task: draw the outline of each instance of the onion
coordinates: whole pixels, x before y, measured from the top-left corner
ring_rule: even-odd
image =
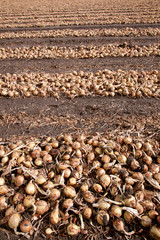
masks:
[[[68,225],[67,230],[68,235],[73,236],[75,236],[79,234],[80,232],[80,227],[75,224],[72,223]]]
[[[32,180],[26,185],[25,190],[27,194],[32,195],[36,192],[36,188],[34,184],[32,182]]]
[[[117,217],[121,217],[122,213],[122,208],[121,207],[116,205],[112,205],[111,210],[110,211],[112,215]]]
[[[132,138],[128,136],[129,137],[125,137],[124,139],[124,143],[129,144],[133,143],[132,142]]]
[[[127,211],[125,211],[123,216],[125,220],[127,223],[131,223],[134,218],[132,214]]]
[[[49,189],[53,189],[55,185],[52,181],[49,180],[43,184],[43,189],[45,190]]]
[[[74,177],[70,177],[68,180],[67,185],[73,186],[76,185],[77,181],[78,180]]]
[[[101,225],[107,226],[109,222],[110,217],[109,216],[109,215],[106,211],[102,210],[100,210],[97,215],[96,218],[97,222]]]
[[[150,210],[148,213],[149,217],[152,219],[154,219],[158,216],[158,212],[154,210]]]
[[[109,187],[109,185],[111,181],[110,177],[108,176],[110,175],[105,174],[100,177],[100,181],[103,187],[106,188],[108,185]]]
[[[32,207],[35,202],[35,197],[29,195],[25,197],[23,201],[24,206],[28,208]]]
[[[59,204],[57,203],[55,207],[51,213],[50,216],[50,221],[52,224],[56,224],[60,221],[59,214]]]
[[[1,196],[0,199],[0,211],[6,208],[7,208],[6,198],[3,196]]]
[[[96,190],[94,191],[99,193],[103,192],[103,189],[101,185],[99,184],[95,184],[97,183],[93,184],[93,189]]]
[[[41,185],[45,183],[46,182],[46,178],[42,175],[40,175],[36,178],[35,182],[39,185]]]
[[[94,160],[95,156],[94,152],[90,152],[87,156],[88,163],[92,162]]]
[[[63,203],[63,207],[67,209],[73,207],[74,203],[72,199],[68,198],[69,199],[65,199]]]
[[[17,177],[16,175],[14,182],[17,187],[19,187],[24,184],[24,181],[25,179],[23,175],[18,175]]]
[[[24,205],[21,203],[19,203],[16,207],[17,212],[21,213],[25,211]]]
[[[51,235],[53,232],[51,228],[47,228],[45,231],[45,232],[47,235]]]
[[[104,199],[106,198],[104,198],[100,199],[97,203],[93,203],[92,206],[95,207],[99,208],[103,210],[108,210],[110,208],[111,204]]]
[[[24,195],[18,192],[14,195],[13,199],[13,203],[16,204],[17,204],[23,200],[24,196]]]
[[[89,219],[91,218],[92,214],[92,209],[88,207],[85,207],[83,210],[83,214],[84,218]]]
[[[51,201],[54,201],[59,199],[61,195],[61,194],[60,190],[56,189],[52,189],[50,193],[50,197],[49,195]]]
[[[105,168],[101,168],[97,169],[97,172],[96,173],[98,177],[100,177],[106,173],[104,169]]]
[[[109,163],[111,159],[110,156],[106,155],[103,155],[101,159],[102,162],[105,163]]]
[[[84,191],[84,196],[83,196],[86,202],[91,203],[93,203],[95,201],[95,197],[94,196],[90,191],[86,191],[85,193]]]
[[[8,185],[3,185],[1,186],[0,187],[0,196],[7,194],[9,190],[7,186]]]
[[[52,156],[49,154],[47,154],[43,156],[43,161],[47,163],[52,163],[53,159],[52,161]]]
[[[66,186],[63,191],[65,196],[69,198],[74,198],[76,196],[76,192],[75,188],[74,188],[71,186]]]
[[[19,226],[21,219],[21,215],[19,213],[15,213],[9,218],[8,223],[9,227],[15,230],[17,230],[18,225]]]
[[[160,240],[160,226],[156,225],[154,225],[150,228],[150,232],[149,232],[151,237],[156,240]]]
[[[141,221],[140,222],[143,227],[150,227],[152,223],[152,221],[150,217],[146,215],[145,215],[141,217]]]
[[[117,219],[113,221],[113,226],[116,231],[120,232],[124,232],[124,224],[123,220],[119,219]]]
[[[136,201],[134,196],[130,195],[128,195],[124,200],[125,205],[129,207],[133,207],[134,208],[136,204]]]
[[[35,205],[36,205],[36,213],[40,215],[44,214],[46,212],[49,210],[49,207],[46,201],[42,200],[38,200]]]
[[[5,184],[5,179],[2,177],[0,177],[0,186],[1,186]]]
[[[89,187],[87,183],[83,183],[85,184],[82,184],[80,188],[82,192],[84,192],[88,191]]]
[[[32,224],[30,220],[28,219],[26,219],[22,221],[20,225],[20,230],[25,233],[30,232],[30,231],[32,228]]]
[[[120,163],[126,163],[127,161],[127,160],[126,156],[121,154],[121,155],[118,156],[117,161]]]
[[[16,214],[16,212],[13,206],[10,207],[6,210],[5,215],[6,217],[9,216],[13,215],[15,212]]]

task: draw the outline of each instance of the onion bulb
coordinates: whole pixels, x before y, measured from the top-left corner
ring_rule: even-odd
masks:
[[[9,190],[7,186],[8,185],[3,185],[1,186],[0,187],[0,196],[7,194]]]
[[[108,213],[106,211],[102,210],[100,210],[97,215],[96,218],[97,222],[101,225],[106,226],[108,225],[109,221],[110,218]]]
[[[60,190],[59,190],[55,188],[53,188],[50,193],[50,197],[49,195],[51,201],[54,201],[59,199],[61,195],[61,194]]]
[[[156,225],[154,225],[150,228],[150,232],[149,232],[151,237],[156,240],[160,240],[160,226]]]
[[[36,192],[36,188],[34,184],[32,182],[32,180],[26,185],[25,190],[27,194],[32,195]]]
[[[25,233],[29,232],[32,228],[32,224],[30,220],[28,219],[26,219],[22,221],[20,225],[20,230],[24,233]]]
[[[29,195],[25,197],[23,201],[23,205],[28,208],[32,207],[35,202],[35,198],[32,196]]]
[[[89,219],[91,218],[92,214],[92,209],[88,207],[85,207],[83,210],[83,214],[84,218]]]
[[[116,231],[120,232],[124,232],[124,224],[123,220],[119,219],[117,219],[113,221],[113,226]]]
[[[80,227],[75,224],[72,223],[68,225],[67,230],[68,235],[73,236],[75,236],[79,234],[80,232]]]
[[[152,223],[152,221],[150,217],[146,215],[145,215],[141,217],[141,221],[140,222],[143,227],[150,227]]]
[[[5,179],[2,177],[0,177],[0,186],[1,186],[5,184]]]
[[[18,175],[17,177],[16,175],[14,182],[17,187],[19,187],[24,184],[24,181],[25,179],[23,175]]]
[[[111,209],[111,213],[112,215],[117,217],[121,217],[122,213],[122,208],[121,207],[116,205],[112,205]]]
[[[69,198],[74,198],[76,195],[76,191],[74,187],[70,186],[66,186],[64,189],[64,195]]]
[[[19,213],[15,213],[9,218],[8,223],[9,227],[15,230],[17,230],[18,225],[19,226],[21,219],[21,215]]]
[[[3,196],[1,196],[0,199],[0,211],[6,208],[7,207],[6,198]]]
[[[89,191],[88,191],[84,193],[84,197],[85,201],[89,203],[93,203],[95,200],[95,198],[93,194]]]
[[[100,177],[100,181],[102,185],[104,188],[108,187],[111,181],[109,175],[105,174]]]
[[[38,200],[35,205],[36,205],[36,213],[40,215],[44,214],[46,212],[49,210],[49,207],[46,201],[42,200]]]
[[[51,213],[50,216],[50,221],[52,224],[56,224],[60,221],[59,214],[59,204],[57,203],[55,207]]]

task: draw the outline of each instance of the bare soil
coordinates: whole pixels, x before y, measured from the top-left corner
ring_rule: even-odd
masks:
[[[125,28],[136,28],[134,29],[143,28],[147,28],[149,27],[154,28],[158,28],[160,27],[160,23],[134,23],[130,24],[114,24],[100,25],[96,24],[92,25],[84,24],[86,25],[77,25],[59,26],[55,26],[37,27],[28,27],[4,28],[0,28],[0,33],[5,32],[11,32],[28,31],[36,31],[53,30],[72,29],[76,30],[81,29],[103,29],[116,28],[120,29]]]
[[[14,136],[18,136],[29,137],[36,136],[38,137],[52,135],[57,135],[63,132],[86,132],[90,134],[93,134],[97,132],[101,133],[108,132],[115,132],[116,135],[121,132],[130,133],[131,135],[142,134],[145,138],[153,134],[158,138],[160,131],[160,103],[159,99],[151,99],[147,98],[141,99],[135,99],[124,97],[81,97],[71,100],[64,98],[56,101],[54,98],[38,98],[25,99],[8,99],[0,98],[0,130],[2,139],[12,138]]]
[[[77,72],[81,70],[85,72],[88,71],[95,72],[99,70],[109,69],[110,70],[115,70],[121,69],[125,71],[134,70],[139,70],[139,71],[143,70],[147,71],[156,70],[160,71],[159,57],[149,56],[151,57],[143,57],[139,58],[135,57],[129,58],[131,57],[109,57],[105,58],[83,59],[62,59],[64,58],[58,59],[33,59],[29,60],[19,59],[12,59],[0,60],[0,71],[2,74],[11,73],[11,74],[16,73],[28,72],[51,73],[58,73],[71,72],[75,70]]]
[[[143,37],[145,36],[139,37],[100,37],[94,36],[96,37],[56,37],[50,38],[52,37],[40,38],[32,38],[6,39],[0,39],[0,48],[5,48],[9,46],[11,48],[16,49],[14,48],[19,47],[23,48],[24,47],[37,46],[41,45],[42,46],[56,46],[54,45],[61,47],[71,47],[85,45],[85,46],[92,45],[97,46],[101,45],[114,44],[122,44],[126,42],[131,46],[137,45],[140,46],[146,45],[147,46],[150,44],[158,44],[160,41],[160,36],[152,37]]]

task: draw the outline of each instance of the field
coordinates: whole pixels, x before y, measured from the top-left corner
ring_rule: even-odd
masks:
[[[159,0],[112,1],[106,0],[73,1],[33,0],[3,0],[0,6],[0,238],[6,240],[31,239],[35,240],[48,239],[76,239],[97,240],[101,239],[126,240],[160,240],[160,60],[160,7]]]

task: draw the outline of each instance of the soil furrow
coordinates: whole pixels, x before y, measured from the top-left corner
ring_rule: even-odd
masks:
[[[32,72],[59,73],[84,70],[82,71],[90,71],[95,72],[99,70],[102,70],[106,68],[110,70],[119,70],[117,69],[128,70],[132,69],[135,70],[145,70],[149,71],[154,70],[160,70],[159,57],[149,56],[151,57],[139,57],[141,58],[133,57],[107,57],[103,58],[83,59],[62,59],[64,58],[58,59],[33,59],[29,60],[17,59],[12,59],[0,60],[0,73],[2,74],[11,73]]]
[[[2,32],[6,32],[23,31],[27,30],[34,31],[52,30],[58,29],[60,30],[63,29],[89,29],[95,29],[99,28],[102,29],[117,28],[119,29],[127,27],[130,28],[144,28],[149,27],[156,28],[160,27],[160,23],[149,23],[151,24],[145,23],[140,24],[136,23],[138,24],[116,24],[98,25],[97,24],[91,25],[83,25],[61,26],[57,26],[39,27],[25,27],[7,28],[0,28],[0,33]]]
[[[8,39],[0,39],[0,49],[1,47],[5,48],[9,46],[12,48],[20,47],[37,46],[41,45],[42,46],[52,46],[54,45],[59,46],[72,47],[80,45],[98,45],[117,44],[126,42],[131,45],[135,45],[141,46],[145,45],[147,46],[150,44],[158,44],[160,41],[160,36],[152,37],[148,36],[134,37],[112,37],[108,36],[102,37],[97,36],[91,37],[74,37],[66,36],[64,37],[56,37],[36,38],[28,38]]]

